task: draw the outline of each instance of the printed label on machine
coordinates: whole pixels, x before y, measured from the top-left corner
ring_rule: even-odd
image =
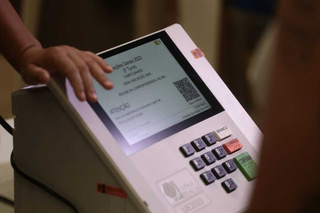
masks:
[[[202,208],[211,203],[208,197],[205,193],[202,193],[198,195],[189,200],[175,208],[175,209],[177,213],[192,213]]]

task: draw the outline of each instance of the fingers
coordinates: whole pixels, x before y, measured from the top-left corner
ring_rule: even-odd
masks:
[[[44,69],[35,65],[31,64],[27,67],[27,70],[21,73],[23,79],[26,83],[31,84],[38,84],[40,83],[45,84],[49,82],[50,80],[50,76],[48,72]]]
[[[76,87],[77,82],[71,82],[77,78],[70,76],[73,75],[78,75],[81,77],[85,92],[86,96],[85,96],[89,101],[93,102],[97,101],[97,96],[94,87],[93,83],[92,76],[106,89],[112,89],[114,85],[112,83],[106,76],[105,73],[111,73],[113,70],[103,59],[90,52],[83,52],[71,47],[66,47],[67,55],[74,64],[77,70],[70,69],[66,71],[65,75],[69,78],[70,82],[77,93],[77,85]],[[79,98],[78,95],[79,100],[83,100]]]
[[[68,57],[74,62],[77,68],[82,79],[83,85],[84,83],[85,92],[86,96],[89,101],[93,102],[97,101],[97,96],[94,88],[92,79],[88,65],[85,62],[82,58],[77,55],[79,54],[72,54],[68,53]]]
[[[78,68],[75,64],[75,63],[69,56],[72,54],[68,54],[67,50],[57,48],[53,50],[54,52],[49,56],[53,57],[51,62],[54,67],[65,75],[69,80],[74,90],[76,95],[80,101],[82,101],[86,100],[85,88],[84,87],[83,81]]]
[[[93,58],[100,66],[104,71],[104,72],[109,73],[111,73],[113,70],[114,69],[110,66],[100,57],[91,52],[90,52],[87,51],[83,53],[87,54]]]
[[[112,89],[114,85],[113,86],[112,82],[106,77],[105,72],[110,74],[113,70],[103,59],[94,54],[90,52],[86,52],[80,51],[74,48],[70,47],[68,53],[67,52],[68,57],[72,60],[78,69],[84,85],[86,96],[89,101],[93,102],[97,101],[97,96],[94,87],[93,83],[92,76],[106,89]]]
[[[22,59],[21,74],[25,82],[31,84],[44,83],[48,83],[50,79],[50,73],[58,70],[68,78],[74,90],[77,97],[81,102],[87,99],[92,102],[97,101],[97,96],[95,91],[92,76],[106,89],[112,89],[113,85],[106,75],[106,73],[111,73],[113,70],[103,59],[90,52],[86,52],[67,46],[59,46],[57,47],[53,47],[46,49],[37,49],[30,52]]]
[[[93,102],[97,101],[97,96],[94,87],[93,83],[92,76],[106,89],[112,89],[113,85],[110,80],[106,77],[105,73],[111,73],[112,69],[103,59],[90,52],[86,52],[80,51],[72,47],[64,46],[58,48],[58,52],[54,53],[54,63],[57,67],[69,80],[79,100],[83,102],[86,98],[90,101]]]
[[[106,76],[104,72],[108,72],[109,73],[113,71],[111,67],[108,65],[106,63],[103,59],[90,52],[84,52],[82,56],[84,60],[89,67],[91,74],[105,89],[111,89],[113,88],[113,84],[112,83]]]

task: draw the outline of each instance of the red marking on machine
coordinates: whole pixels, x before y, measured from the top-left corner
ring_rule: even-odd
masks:
[[[195,59],[197,59],[205,56],[205,54],[200,50],[202,49],[198,48],[196,49],[191,51],[191,52]]]
[[[117,187],[104,184],[102,184],[98,183],[97,186],[97,190],[98,192],[106,194],[115,196],[125,198],[126,200],[127,196],[127,195],[125,191],[121,188]]]

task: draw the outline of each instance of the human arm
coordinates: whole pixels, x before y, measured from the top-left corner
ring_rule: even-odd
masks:
[[[96,101],[97,99],[93,83],[92,76],[106,89],[111,89],[113,85],[104,74],[112,72],[112,68],[104,62],[105,61],[91,52],[81,51],[69,46],[60,46],[48,48],[43,48],[37,39],[26,28],[8,0],[0,0],[0,51],[9,62],[21,75],[24,81],[29,84],[46,83],[50,82],[50,74],[54,72],[59,71],[67,77],[72,85],[79,100],[83,101],[87,99],[91,101]]]
[[[249,210],[250,213],[279,212],[283,213],[290,212],[319,212],[320,186],[319,182],[320,172],[320,156],[318,152],[320,148],[320,48],[319,44],[320,18],[320,2],[316,0],[282,0],[280,4],[279,27],[277,49],[269,94],[269,101],[264,128],[265,137],[261,152],[259,174]]]

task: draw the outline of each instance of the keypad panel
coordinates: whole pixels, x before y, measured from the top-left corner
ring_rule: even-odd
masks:
[[[195,172],[202,171],[202,169],[207,168],[205,172],[200,173],[198,177],[202,180],[205,185],[209,185],[217,180],[221,180],[221,184],[227,193],[229,193],[236,190],[237,186],[231,177],[236,172],[238,168],[248,181],[253,180],[256,176],[256,164],[251,157],[248,152],[236,155],[243,147],[238,138],[223,140],[232,136],[232,132],[228,126],[223,126],[217,129],[191,141],[191,142],[184,145],[179,148],[184,157],[187,158],[195,154],[196,156],[190,161],[190,165],[192,166]],[[225,160],[224,160],[229,154],[233,157],[229,157]]]

